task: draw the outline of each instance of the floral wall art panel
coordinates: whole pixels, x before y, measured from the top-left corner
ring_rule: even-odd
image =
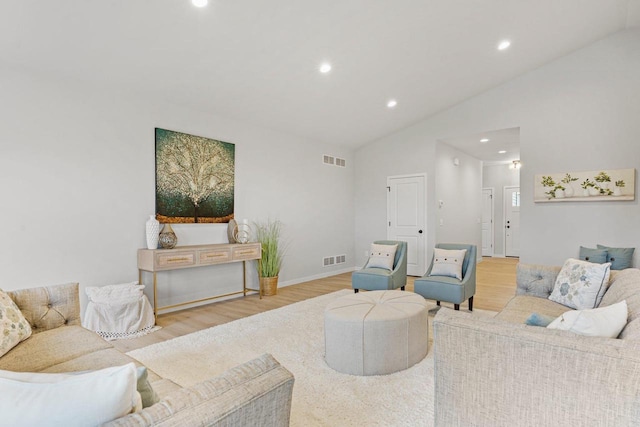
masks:
[[[234,216],[235,144],[168,130],[155,128],[156,181],[156,219],[162,223],[228,223]]]
[[[535,177],[534,202],[594,201],[627,201],[635,199],[635,169],[618,169],[616,170],[605,170],[582,172],[571,172],[537,175]]]

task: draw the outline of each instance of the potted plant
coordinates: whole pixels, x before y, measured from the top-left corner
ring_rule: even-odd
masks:
[[[583,194],[586,198],[587,197],[593,194],[591,193],[598,194],[598,190],[595,189],[595,183],[589,180],[589,178],[587,178],[582,182],[581,186],[583,189]]]
[[[621,196],[621,188],[625,187],[625,183],[624,180],[618,180],[616,181],[615,182],[615,186],[613,191],[613,195],[616,196]]]
[[[269,219],[265,222],[256,223],[256,237],[262,248],[262,255],[258,262],[258,272],[260,283],[260,287],[263,291],[263,295],[275,295],[277,292],[278,276],[282,265],[284,251],[281,244],[282,223],[277,220],[273,221]]]
[[[610,176],[606,172],[602,171],[598,174],[594,178],[597,183],[596,187],[601,195],[612,195],[613,193],[609,188],[611,180]]]
[[[573,197],[574,193],[574,191],[573,187],[571,183],[578,180],[578,178],[576,178],[572,177],[569,173],[566,173],[565,177],[560,181],[564,184],[566,184],[565,192],[565,196],[568,197]]]
[[[541,182],[544,188],[551,187],[551,189],[545,192],[549,200],[553,198],[565,198],[565,187],[560,184],[555,182],[551,176],[543,176]]]

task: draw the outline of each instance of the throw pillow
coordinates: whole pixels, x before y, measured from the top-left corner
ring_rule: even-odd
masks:
[[[579,259],[585,261],[589,261],[589,262],[602,264],[607,262],[607,255],[608,253],[606,249],[598,249],[588,248],[580,246]]]
[[[19,343],[31,336],[32,331],[30,325],[21,312],[13,300],[4,292],[0,289],[0,358]]]
[[[133,363],[77,375],[63,374],[27,373],[0,371],[0,412],[3,425],[28,426],[42,426],[45,419],[47,425],[64,426],[97,426],[121,417],[141,408],[140,396],[136,389],[136,369]]]
[[[389,245],[375,244],[371,244],[369,260],[366,267],[368,268],[372,267],[377,268],[381,268],[389,270],[393,270],[395,255],[397,249],[397,245]]]
[[[564,313],[547,326],[546,328],[570,331],[581,335],[590,336],[616,338],[624,328],[627,322],[628,313],[626,299],[618,303],[605,307],[583,310],[572,310]]]
[[[556,319],[554,316],[549,316],[536,313],[532,313],[525,321],[525,324],[531,326],[546,327]]]
[[[462,280],[462,267],[466,252],[466,249],[458,250],[449,250],[438,248],[434,248],[434,257],[432,269],[429,276],[442,276],[453,277],[459,280]]]
[[[142,401],[142,407],[145,408],[152,406],[160,400],[157,394],[153,389],[148,379],[148,371],[146,367],[142,366],[137,368],[137,391],[140,393]]]
[[[597,307],[600,303],[609,283],[610,269],[610,263],[596,264],[575,259],[568,259],[564,264],[556,279],[554,288],[548,299],[571,308],[579,309],[578,310]]]
[[[611,270],[621,270],[632,267],[633,256],[635,248],[617,248],[609,247],[602,245],[598,244],[597,247],[599,249],[606,249],[608,253],[607,262],[611,262]]]

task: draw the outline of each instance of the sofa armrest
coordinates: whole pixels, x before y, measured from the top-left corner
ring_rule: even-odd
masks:
[[[107,426],[126,426],[130,427],[153,426],[283,426],[289,425],[294,377],[269,354],[265,354],[260,357],[229,370],[216,377],[187,388],[175,391],[151,407],[111,422]]]
[[[627,426],[640,425],[640,343],[636,341],[586,337],[567,332],[510,323],[491,318],[485,318],[451,310],[440,310],[434,320],[435,397],[435,425],[500,426]]]
[[[37,333],[63,326],[71,326],[76,325],[81,326],[79,296],[79,287],[78,283],[69,283],[60,285],[16,290],[7,292],[10,297],[16,304],[31,326],[33,333]]]
[[[562,267],[518,263],[517,267],[516,278],[517,287],[516,291],[516,295],[529,295],[543,298],[547,298],[552,292],[557,276]]]

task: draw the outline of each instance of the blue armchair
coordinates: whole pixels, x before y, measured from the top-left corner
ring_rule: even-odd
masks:
[[[467,249],[462,267],[462,281],[453,277],[439,276],[429,276],[433,267],[433,260],[426,274],[421,278],[414,280],[414,292],[422,296],[427,299],[436,300],[439,306],[441,301],[446,301],[454,304],[454,309],[459,311],[459,305],[466,300],[469,299],[469,310],[472,311],[473,307],[473,300],[476,290],[476,266],[477,248],[475,245],[459,244],[450,244],[443,243],[435,245],[438,248],[452,250]]]
[[[396,250],[393,267],[391,271],[383,268],[367,267],[368,261],[362,269],[352,274],[352,286],[356,294],[360,289],[371,290],[388,290],[400,288],[401,290],[405,289],[407,277],[407,243],[403,241],[393,241],[383,240],[374,242],[375,244],[388,245],[398,245]]]

